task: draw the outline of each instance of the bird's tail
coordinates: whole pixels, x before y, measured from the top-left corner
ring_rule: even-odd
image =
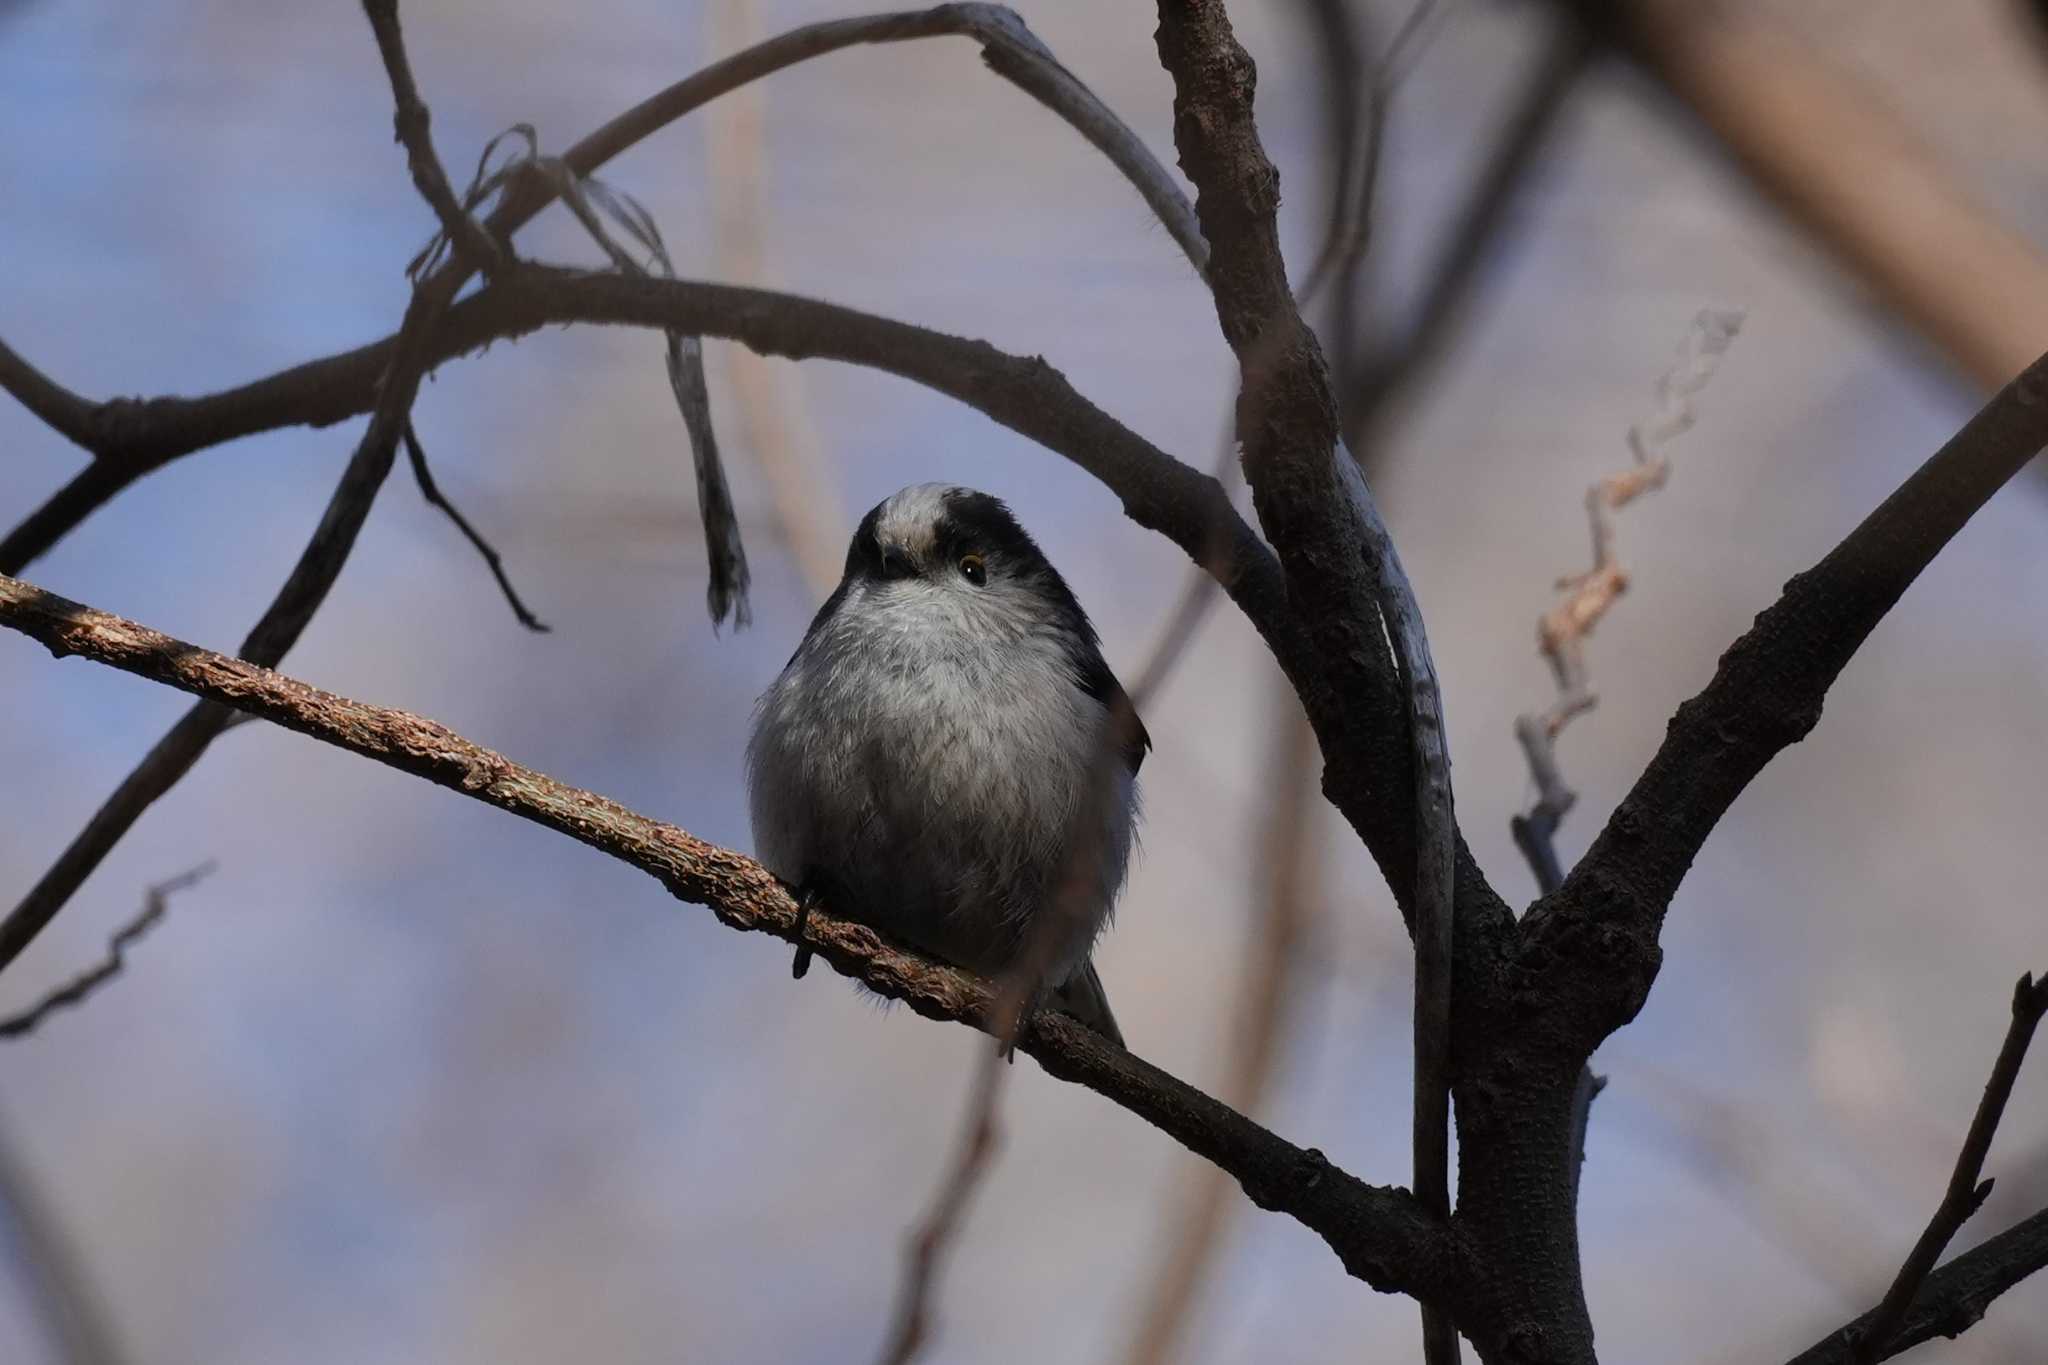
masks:
[[[1054,992],[1053,997],[1056,1007],[1122,1047],[1125,1042],[1106,998],[1102,984],[1091,960]]]

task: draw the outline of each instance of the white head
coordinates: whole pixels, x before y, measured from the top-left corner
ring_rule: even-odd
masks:
[[[871,623],[892,619],[937,628],[956,627],[999,640],[1047,634],[1063,638],[1080,654],[1095,655],[1096,633],[1069,587],[1002,501],[988,494],[956,485],[926,483],[906,487],[874,507],[861,522],[850,542],[842,581],[813,624],[814,632],[838,614],[856,615]]]

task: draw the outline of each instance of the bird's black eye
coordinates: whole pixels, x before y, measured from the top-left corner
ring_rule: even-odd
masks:
[[[962,556],[958,563],[959,570],[969,583],[976,586],[985,585],[987,573],[984,557],[977,553],[969,553]]]

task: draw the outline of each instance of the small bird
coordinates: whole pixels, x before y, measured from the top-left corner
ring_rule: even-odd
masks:
[[[1049,1002],[1119,1044],[1123,1041],[1089,955],[1125,878],[1137,814],[1136,774],[1151,741],[1100,651],[1096,632],[1069,587],[1000,499],[968,488],[929,483],[904,488],[869,511],[853,535],[841,579],[784,669],[759,702],[747,754],[752,824],[760,860],[794,890],[803,911],[816,902],[957,966],[995,978],[1030,949],[1045,966]],[[1049,913],[1072,917],[1048,930],[1064,941],[1037,946],[1031,936]],[[793,972],[803,976],[810,953],[799,947]]]

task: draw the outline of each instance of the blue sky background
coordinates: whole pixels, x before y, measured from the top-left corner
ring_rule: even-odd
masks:
[[[0,1009],[25,1003],[93,958],[151,881],[217,858],[111,990],[0,1053],[0,1130],[67,1234],[129,1360],[173,1362],[863,1360],[886,1325],[902,1232],[930,1195],[964,1097],[974,1037],[875,1007],[828,973],[792,984],[783,945],[733,934],[614,863],[461,799],[263,726],[236,730],[134,831],[0,987]],[[2047,966],[2037,827],[2048,789],[2046,484],[2028,477],[2001,495],[1901,603],[1836,689],[1820,731],[1769,769],[1707,845],[1669,920],[1666,969],[1643,1016],[1608,1046],[1583,1195],[1588,1292],[1608,1358],[1679,1365],[1786,1355],[1874,1298],[1937,1197],[2023,968]],[[1710,304],[1750,313],[1665,491],[1620,519],[1634,587],[1591,646],[1601,705],[1563,743],[1582,801],[1562,843],[1576,854],[1731,638],[1970,413],[1975,395],[1832,272],[1624,70],[1602,70],[1570,109],[1445,371],[1400,420],[1381,492],[1433,628],[1467,838],[1511,899],[1530,892],[1506,825],[1529,794],[1509,726],[1550,687],[1531,640],[1553,576],[1584,566],[1583,488],[1612,467],[1692,314]],[[651,334],[553,330],[443,369],[416,410],[443,487],[495,541],[551,636],[522,633],[467,547],[401,475],[388,484],[339,587],[285,668],[328,689],[428,714],[531,765],[742,848],[744,722],[822,595],[797,572],[734,413],[735,360],[713,345],[712,384],[757,573],[753,629],[710,630],[685,442]],[[404,265],[432,227],[406,176],[373,43],[353,5],[9,3],[0,14],[0,336],[89,396],[211,391],[384,334],[405,305]],[[758,248],[770,283],[1042,354],[1131,427],[1194,463],[1212,460],[1234,373],[1202,289],[1138,200],[1077,138],[948,40],[836,54],[764,85]],[[1275,678],[1248,628],[1221,611],[1152,709],[1145,852],[1099,962],[1135,1050],[1200,1085],[1220,1081],[1250,900]],[[1116,1359],[1192,1163],[1157,1132],[1024,1064],[1011,1076],[1005,1148],[948,1272],[934,1362]],[[1113,666],[1134,670],[1179,586],[1183,560],[1081,473],[969,410],[885,375],[767,363],[773,405],[815,444],[814,509],[832,541],[900,484],[953,478],[1008,497],[1095,614]],[[31,569],[34,582],[208,645],[232,650],[299,553],[361,426],[263,436],[183,461],[132,490]],[[755,32],[845,12],[813,3],[504,6],[446,1],[405,7],[412,52],[444,158],[461,172],[495,130],[529,120],[552,150]],[[1268,1123],[1373,1181],[1406,1180],[1408,953],[1384,887],[1338,822],[1316,814],[1324,898]],[[2048,81],[1989,0],[1943,6],[1768,4],[1830,45],[2022,232],[2048,233]],[[185,704],[183,697],[0,636],[0,900],[23,890]],[[1536,36],[1520,6],[1464,5],[1415,71],[1393,124],[1375,267],[1386,307],[1403,301]],[[1413,1356],[1414,1308],[1351,1283],[1311,1234],[1241,1206],[1187,1359],[1312,1361]],[[1312,48],[1290,5],[1239,4],[1298,272],[1320,223]],[[686,275],[729,275],[712,147],[735,128],[721,107],[655,137],[604,172],[654,210]],[[1169,98],[1144,5],[1030,4],[1033,27],[1171,163]],[[1991,1160],[2001,1188],[1976,1235],[2048,1202],[2048,1087],[2027,1076]],[[75,472],[76,451],[0,403],[0,517],[15,519]],[[1943,1360],[2019,1360],[2048,1335],[2048,1283],[2020,1289]],[[18,1275],[0,1278],[0,1357],[51,1361]],[[519,238],[531,256],[597,260],[553,217]]]

